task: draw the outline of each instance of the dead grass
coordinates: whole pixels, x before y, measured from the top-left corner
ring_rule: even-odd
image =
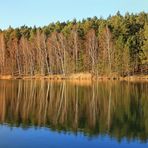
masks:
[[[0,79],[5,80],[12,79],[12,76],[10,75],[3,75],[5,76],[0,76]]]
[[[115,76],[98,76],[98,77],[91,75],[93,74],[87,73],[77,73],[77,74],[61,75],[51,75],[45,76],[41,75],[29,76],[24,76],[20,77],[20,76],[13,77],[10,75],[8,75],[0,76],[0,79],[6,80],[13,79],[38,79],[40,80],[45,79],[57,81],[67,80],[72,81],[75,83],[82,81],[83,81],[83,84],[85,80],[86,84],[91,84],[90,83],[90,82],[88,83],[88,81],[94,80],[103,81],[113,80],[130,81],[148,81],[148,75],[141,75],[125,77]]]

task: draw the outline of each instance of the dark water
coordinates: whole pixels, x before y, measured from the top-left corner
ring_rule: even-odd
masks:
[[[50,148],[48,147],[57,148],[74,148],[83,147],[87,148],[110,147],[144,147],[148,146],[148,83],[140,82],[120,82],[116,81],[112,82],[85,82],[81,83],[75,82],[55,82],[34,80],[32,81],[26,80],[2,81],[1,79],[0,84],[0,148],[41,148]]]

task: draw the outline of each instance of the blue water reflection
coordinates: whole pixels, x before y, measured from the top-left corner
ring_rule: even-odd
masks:
[[[81,147],[90,148],[107,147],[118,148],[120,145],[120,148],[131,147],[135,148],[144,147],[148,146],[148,143],[142,143],[138,140],[130,141],[130,142],[125,139],[124,139],[120,142],[118,142],[115,138],[111,138],[107,135],[90,138],[89,138],[81,133],[77,133],[77,135],[71,133],[67,133],[52,131],[50,129],[46,128],[31,128],[25,129],[13,127],[11,128],[5,125],[1,125],[3,126],[0,126],[0,147],[3,148],[31,148],[29,147],[36,148],[50,148],[48,147],[57,148],[66,148],[64,147],[73,148],[83,148]]]

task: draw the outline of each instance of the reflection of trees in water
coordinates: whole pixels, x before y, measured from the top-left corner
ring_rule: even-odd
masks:
[[[36,81],[38,80],[30,81],[21,81],[1,81],[0,86],[0,123],[7,123],[12,126],[21,126],[25,127],[33,125],[34,126],[44,126],[52,128],[57,130],[72,131],[74,132],[82,130],[86,133],[90,135],[105,134],[116,137],[120,140],[124,137],[127,137],[128,139],[139,138],[142,140],[146,140],[148,137],[148,101],[147,97],[148,83],[138,83],[116,82],[103,82],[93,83],[90,85],[81,85],[75,84],[68,82],[57,83],[44,81]]]

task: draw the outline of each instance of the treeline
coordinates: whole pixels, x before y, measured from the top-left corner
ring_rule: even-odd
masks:
[[[89,72],[95,75],[111,75],[113,74],[121,76],[125,76],[139,74],[148,74],[148,13],[142,12],[138,14],[131,14],[127,13],[124,17],[118,12],[115,16],[111,16],[106,19],[94,17],[85,19],[81,21],[73,20],[74,21],[52,23],[47,26],[42,27],[42,28],[22,26],[22,27],[14,29],[10,27],[6,30],[0,30],[0,75],[6,75],[19,76],[28,75],[32,76],[37,74],[41,75],[58,74],[66,74],[84,72]]]

